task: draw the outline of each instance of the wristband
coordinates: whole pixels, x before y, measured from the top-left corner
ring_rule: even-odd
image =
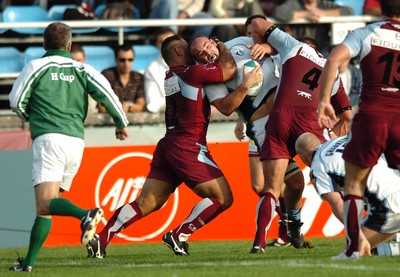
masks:
[[[336,116],[337,116],[344,112],[348,110],[352,110],[352,106],[348,106],[344,108],[343,108],[340,110],[336,112]]]
[[[265,42],[267,42],[270,35],[277,27],[275,24],[273,25],[269,28],[268,29],[265,33],[263,37]]]

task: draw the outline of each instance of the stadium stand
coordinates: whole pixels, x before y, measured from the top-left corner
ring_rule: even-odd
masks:
[[[363,10],[364,0],[350,0],[352,1],[346,0],[334,0],[334,3],[338,5],[351,7],[353,9],[354,13],[354,15],[359,16],[363,15]]]
[[[106,8],[106,4],[101,4],[95,8],[95,14],[99,17],[97,18],[102,18],[102,16]],[[144,27],[127,27],[129,28],[124,28],[124,32],[130,33],[131,32],[138,32],[144,30]],[[141,17],[140,11],[136,8],[134,10],[134,14],[135,18],[140,19]],[[119,28],[101,28],[103,29],[112,32],[119,32]]]
[[[45,51],[43,47],[39,46],[33,46],[26,48],[26,49],[23,55],[24,56],[23,60],[25,66],[27,64],[31,61],[35,59],[41,58],[45,53]]]
[[[153,51],[150,45],[155,36],[154,28],[158,28],[171,25],[168,20],[155,19],[157,20],[141,19],[127,22],[111,20],[101,20],[69,21],[68,22],[72,29],[91,28],[97,27],[101,29],[95,33],[85,34],[73,33],[73,41],[79,43],[85,47],[96,46],[107,46],[111,48],[119,43],[126,43],[134,45],[136,53],[135,61],[133,69],[139,71],[145,68],[145,64],[150,62]],[[14,47],[21,52],[21,67],[27,62],[35,58],[39,58],[43,55],[44,51],[41,45],[43,41],[42,32],[34,34],[28,32],[33,29],[30,23],[35,21],[26,16],[19,21],[15,17],[11,20],[0,22],[0,53],[6,56],[6,60],[11,58],[7,51],[2,51],[1,46]],[[0,130],[19,129],[26,129],[28,125],[20,120],[10,109],[8,99],[8,94],[19,72],[4,72],[0,74]],[[372,22],[381,19],[380,17],[368,16],[351,16],[332,18],[321,18],[321,24],[330,24],[332,27],[332,38],[343,33],[343,28],[336,30],[333,26],[343,24],[348,28],[351,24]],[[130,115],[130,121],[140,125],[145,125],[163,123],[164,119],[163,114],[153,114],[145,112]],[[88,126],[109,126],[112,122],[111,118],[97,114],[90,117],[85,124]],[[213,19],[207,20],[207,24],[212,25],[234,25],[243,24],[246,18],[233,18],[229,19]],[[144,26],[144,31],[132,33],[126,32],[121,33],[103,32],[104,28],[110,28],[119,29],[119,25],[126,29]],[[181,19],[177,25],[183,25],[206,24],[200,20]],[[231,121],[236,119],[236,113],[229,118],[222,116],[212,118],[217,121]],[[47,15],[46,22],[40,22],[35,24],[36,29],[44,29],[50,21]],[[25,34],[8,31],[16,27],[18,29],[25,29]],[[11,71],[11,67],[0,61],[4,71]],[[114,61],[108,65],[113,66],[115,61],[113,53],[110,52],[109,59]],[[89,57],[87,62],[97,67],[94,60]],[[303,21],[301,22],[291,22],[288,24],[308,24]],[[89,48],[84,52],[88,55],[93,51]],[[19,22],[26,23],[24,24],[14,25]],[[98,70],[103,70],[99,66]],[[142,59],[146,60],[143,64]],[[115,23],[118,22],[117,28]]]
[[[22,69],[22,55],[21,53],[17,48],[13,47],[0,47],[0,73],[19,73]]]
[[[38,6],[8,6],[3,12],[3,22],[13,23],[18,22],[38,22],[49,21],[48,12],[42,8]],[[44,28],[13,28],[11,30],[17,33],[24,34],[43,34]]]
[[[48,11],[48,16],[50,21],[62,21],[64,18],[64,14],[67,9],[73,9],[78,7],[75,5],[52,5]],[[73,35],[74,34],[93,33],[99,30],[101,28],[76,28],[72,29],[72,31]]]
[[[114,52],[113,49],[107,46],[82,46],[85,53],[86,59],[86,63],[92,66],[100,72],[107,68],[115,66]]]
[[[157,47],[153,45],[134,45],[133,48],[135,52],[135,57],[133,67],[132,69],[141,73],[145,73],[144,72],[150,63],[152,61],[159,56],[159,51]]]

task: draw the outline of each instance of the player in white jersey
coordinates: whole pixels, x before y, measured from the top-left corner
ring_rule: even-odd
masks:
[[[333,111],[328,96],[331,89],[335,73],[339,66],[345,63],[354,57],[359,58],[362,74],[363,84],[360,99],[359,109],[352,122],[351,130],[346,147],[343,154],[346,170],[344,204],[345,224],[347,248],[344,252],[333,258],[336,259],[358,259],[363,255],[370,255],[370,246],[368,242],[359,237],[359,233],[363,204],[363,197],[367,179],[372,167],[376,164],[380,156],[384,154],[388,163],[389,167],[400,169],[400,126],[398,120],[400,113],[400,73],[399,66],[400,46],[399,42],[400,32],[400,0],[380,0],[384,21],[376,22],[355,30],[348,34],[344,41],[333,49],[327,60],[325,68],[321,75],[321,87],[319,105],[319,124],[330,128]]]
[[[377,255],[400,255],[399,250],[399,243],[383,243],[400,231],[400,171],[389,168],[385,158],[383,155],[378,159],[378,162],[372,169],[367,181],[366,186],[365,196],[368,200],[368,208],[366,216],[363,219],[360,235],[368,240],[372,248],[376,248]],[[315,135],[309,133],[305,133],[296,140],[296,151],[304,163],[310,167],[310,178],[318,194],[323,200],[328,201],[334,215],[343,223],[343,200],[342,195],[344,188],[345,163],[342,157],[347,140],[346,136],[336,138],[322,144]]]

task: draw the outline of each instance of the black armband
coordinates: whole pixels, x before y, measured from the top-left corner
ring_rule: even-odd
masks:
[[[348,106],[344,108],[343,108],[340,110],[336,112],[336,116],[337,116],[348,110],[352,110],[352,106]]]
[[[275,25],[273,25],[269,28],[268,29],[265,33],[263,37],[265,42],[267,42],[268,39],[270,35],[273,31],[274,30],[278,27],[274,24]]]

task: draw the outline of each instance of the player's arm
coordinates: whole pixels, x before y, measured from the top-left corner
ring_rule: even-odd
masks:
[[[324,126],[329,128],[333,128],[333,124],[336,120],[336,115],[334,110],[330,102],[331,94],[336,77],[339,66],[345,62],[350,59],[350,53],[347,47],[341,44],[333,49],[327,60],[323,71],[321,75],[321,84],[319,105],[318,110],[319,116],[318,121],[321,126]]]
[[[334,215],[343,223],[343,200],[341,194],[338,192],[329,192],[331,193],[326,193],[321,195],[322,198],[328,202]]]
[[[219,52],[219,58],[218,62],[221,66],[222,67],[223,79],[224,82],[230,80],[231,80],[236,77],[237,73],[237,68],[236,63],[232,55],[229,50],[222,41],[217,41],[217,45]]]
[[[24,67],[24,68],[16,80],[9,95],[9,100],[12,111],[16,113],[18,117],[19,117],[25,121],[29,121],[29,100],[31,95],[31,91],[34,84],[29,82],[32,80],[33,70],[33,66],[30,64]]]
[[[225,97],[214,100],[212,103],[221,113],[227,116],[231,115],[239,106],[242,102],[247,93],[251,86],[257,83],[262,81],[261,67],[259,66],[253,70],[249,72],[244,72],[244,77],[242,82],[236,89],[236,90],[226,95]]]
[[[116,127],[116,133],[115,131],[116,138],[122,140],[128,138],[128,132],[127,127],[129,123],[126,117],[126,115],[122,108],[122,105],[118,98],[112,89],[110,84],[108,80],[100,73],[93,69],[94,70],[89,69],[88,72],[91,76],[87,89],[89,94],[99,103],[104,106],[107,112],[113,119],[114,123]]]
[[[339,120],[334,126],[332,130],[335,134],[337,136],[341,136],[346,135],[349,133],[350,129],[350,122],[353,116],[353,112],[351,109],[343,112],[338,115]]]
[[[255,44],[261,44],[265,42],[269,35],[276,27],[273,23],[267,20],[256,18],[252,20],[252,34],[253,40]]]

